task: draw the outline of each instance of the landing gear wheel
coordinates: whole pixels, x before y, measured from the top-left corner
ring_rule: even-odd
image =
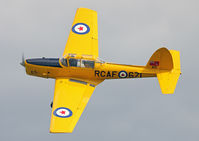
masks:
[[[53,105],[53,102],[51,102],[50,106],[52,109]]]

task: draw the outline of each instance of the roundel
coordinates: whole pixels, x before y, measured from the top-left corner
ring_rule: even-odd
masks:
[[[72,111],[70,109],[63,107],[59,107],[61,108],[57,108],[53,113],[54,115],[58,117],[65,118],[72,116]]]
[[[90,30],[89,26],[86,24],[82,23],[78,23],[76,24],[72,27],[72,31],[77,34],[87,34]]]
[[[127,76],[127,72],[125,71],[120,71],[118,74],[119,77],[122,78],[126,78]]]

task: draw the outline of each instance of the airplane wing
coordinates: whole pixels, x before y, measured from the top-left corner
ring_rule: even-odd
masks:
[[[78,8],[76,13],[74,21],[72,25],[72,29],[71,29],[67,43],[64,51],[63,56],[64,56],[70,53],[70,54],[87,55],[92,55],[95,60],[98,56],[98,31],[97,16],[97,12],[86,8]]]
[[[51,119],[50,130],[51,133],[71,133],[73,130],[80,117],[92,94],[95,88],[95,86],[86,82],[72,79],[56,79],[55,84],[55,88],[53,104]]]

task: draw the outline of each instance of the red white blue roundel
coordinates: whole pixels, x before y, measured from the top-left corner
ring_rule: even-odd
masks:
[[[54,115],[58,117],[65,118],[72,116],[72,111],[70,109],[63,107],[59,107],[61,108],[57,108],[53,113]]]
[[[122,78],[126,78],[127,76],[127,72],[125,71],[120,71],[118,74],[119,77]]]
[[[90,30],[89,26],[87,24],[83,23],[79,23],[75,24],[72,28],[72,31],[77,34],[87,34]]]

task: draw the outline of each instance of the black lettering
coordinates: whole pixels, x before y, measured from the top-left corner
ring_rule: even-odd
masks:
[[[133,78],[134,77],[134,73],[133,72],[129,72],[129,78]]]
[[[142,78],[142,73],[140,73],[140,78]]]
[[[95,70],[95,76],[96,76],[100,77],[99,76],[100,71],[99,70]]]
[[[112,76],[113,78],[115,74],[116,76],[117,71],[112,71]]]
[[[137,78],[138,77],[140,73],[136,72],[135,73],[135,78]]]
[[[105,77],[105,73],[107,73],[105,71],[101,71],[101,77]],[[103,74],[104,72],[104,76]]]
[[[111,75],[110,71],[108,71],[107,76],[107,77],[111,77]]]

